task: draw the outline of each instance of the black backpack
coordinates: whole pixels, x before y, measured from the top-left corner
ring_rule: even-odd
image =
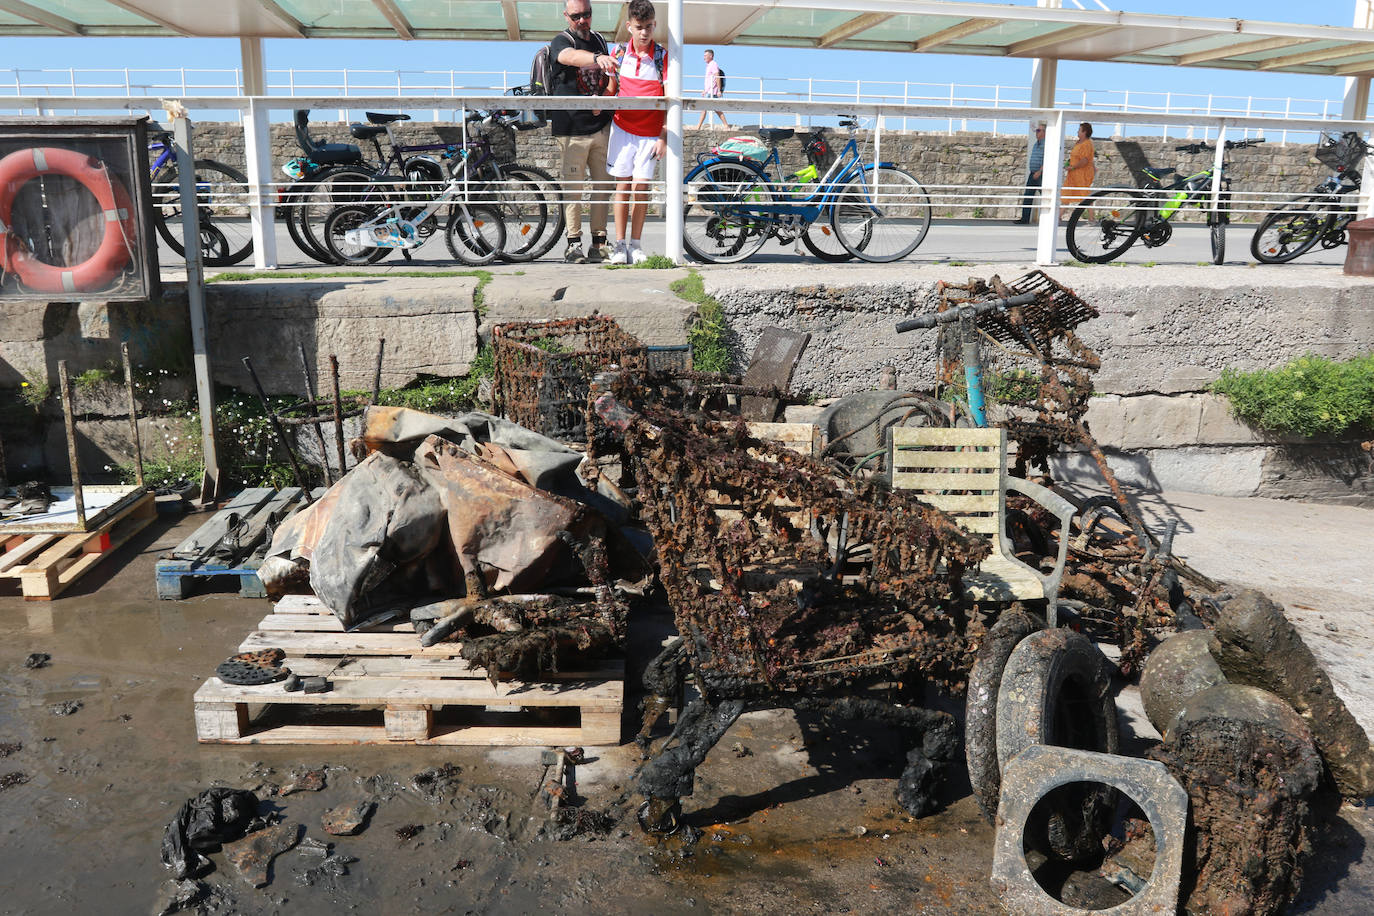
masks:
[[[528,94],[544,96],[552,94],[553,66],[555,62],[550,52],[551,43],[540,47],[534,56],[531,67]],[[591,32],[601,42],[602,50],[598,53],[609,54],[609,49],[600,33]],[[548,118],[549,112],[540,110],[534,113],[541,119]],[[564,30],[568,35],[572,37],[571,30]]]
[[[726,75],[723,70],[719,70],[718,73],[719,91],[723,94],[726,87]]]

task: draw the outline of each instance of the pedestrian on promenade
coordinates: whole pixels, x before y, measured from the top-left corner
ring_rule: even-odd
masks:
[[[551,112],[551,132],[560,149],[560,178],[564,191],[570,198],[564,204],[567,239],[564,261],[571,263],[601,262],[608,257],[607,234],[611,180],[606,168],[612,111],[603,109],[557,110]],[[615,94],[614,73],[616,65],[605,39],[591,28],[592,5],[588,0],[566,0],[564,14],[568,27],[553,39],[549,47],[551,96],[594,96]],[[581,239],[582,186],[589,177],[592,183],[589,221],[591,248],[584,252]]]
[[[715,60],[713,50],[704,50],[705,72],[701,98],[719,98],[723,95],[722,72]],[[710,115],[710,110],[703,109],[696,129],[700,130]],[[725,117],[721,111],[715,111],[724,129],[730,129]]]
[[[1095,150],[1092,141],[1092,126],[1087,122],[1081,122],[1078,129],[1077,141],[1071,150],[1066,165],[1066,169],[1061,197],[1061,218],[1065,218],[1077,203],[1087,194],[1095,177],[1095,167],[1094,162]]]
[[[1045,133],[1045,124],[1037,124],[1034,130],[1034,141],[1028,157],[1028,171],[1022,203],[1021,217],[1013,222],[1017,224],[1028,224],[1030,220],[1032,199],[1042,186],[1043,176]]]
[[[657,163],[666,153],[666,111],[659,109],[640,110],[618,109],[614,114],[608,151],[608,172],[618,180],[614,208],[616,240],[610,259],[611,264],[638,264],[648,259],[641,244],[643,226],[647,213],[649,184],[654,178]],[[654,41],[655,11],[651,0],[630,0],[627,11],[627,27],[631,41],[616,46],[612,53],[616,62],[620,97],[664,97],[668,62],[666,48]]]

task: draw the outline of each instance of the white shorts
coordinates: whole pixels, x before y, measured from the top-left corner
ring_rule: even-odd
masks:
[[[637,181],[649,181],[654,178],[657,162],[655,149],[658,137],[640,136],[626,132],[616,124],[612,124],[607,156],[607,168],[610,175],[617,178],[631,178]]]

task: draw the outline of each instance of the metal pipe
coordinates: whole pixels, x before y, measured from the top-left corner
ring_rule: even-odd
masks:
[[[138,487],[143,487],[145,483],[140,433],[138,428],[136,400],[128,345],[127,341],[121,343],[121,351],[125,384],[128,402],[129,418],[134,454],[136,479]]]
[[[316,406],[316,389],[310,371],[304,346],[298,340],[298,350],[304,381],[309,412],[312,418],[318,418],[318,410]],[[332,484],[326,444],[319,423],[312,423],[320,450],[322,469],[326,486]]]
[[[372,404],[376,405],[379,399],[381,387],[381,377],[385,342],[385,338],[379,338],[378,345],[378,349],[375,366],[372,396]]]
[[[334,411],[334,421],[337,455],[341,478],[346,472],[346,462],[339,375],[339,368],[337,356],[330,353],[331,376]]]
[[[251,359],[245,355],[242,361],[250,376],[264,410],[268,417],[279,443],[286,452],[298,485],[303,490],[307,504],[313,503],[313,497],[293,449],[289,442],[274,410],[271,406],[264,389],[252,366]]]
[[[62,403],[73,489],[73,495],[78,527],[84,530],[86,523],[83,489],[80,476],[77,450],[75,420],[72,402],[72,393],[66,360],[62,360],[58,362],[60,395]]]

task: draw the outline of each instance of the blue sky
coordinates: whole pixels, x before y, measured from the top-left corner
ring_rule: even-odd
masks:
[[[936,55],[728,47],[717,49],[718,59],[730,75],[731,91],[746,89],[748,75],[825,79],[829,75],[875,80],[905,79],[913,82],[1022,85],[1029,83],[1029,64],[1023,61]],[[332,68],[345,64],[353,69],[527,70],[535,43],[399,41],[273,40],[264,43],[268,68]],[[234,68],[239,64],[238,42],[212,39],[0,38],[0,87],[6,80],[6,69],[159,67]],[[1259,97],[1339,98],[1344,82],[1328,77],[1062,62],[1059,74],[1060,88],[1091,87]],[[1273,0],[1215,3],[1198,0],[1134,0],[1130,4],[1109,3],[1112,7],[1144,12],[1349,26],[1353,18],[1353,0],[1312,0],[1298,4]],[[700,48],[688,47],[688,76],[700,73]],[[551,33],[561,25],[552,21]]]

